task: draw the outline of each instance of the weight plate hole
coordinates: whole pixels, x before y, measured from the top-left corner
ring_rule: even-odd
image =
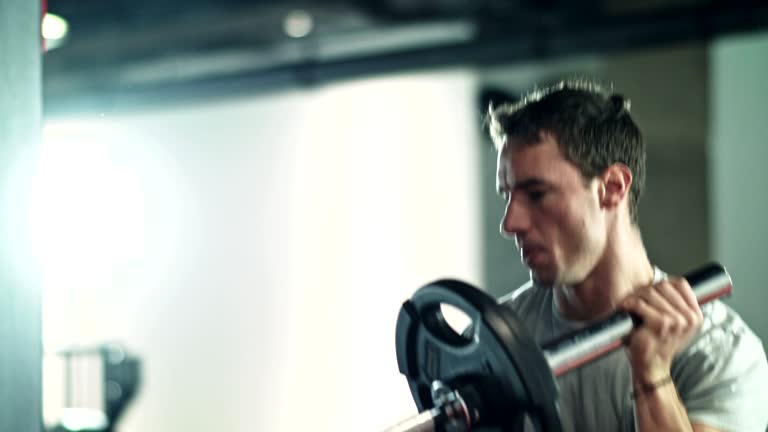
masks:
[[[440,303],[440,313],[442,316],[444,321],[457,336],[468,342],[472,340],[471,329],[473,322],[470,316],[460,309],[453,305],[446,303]]]

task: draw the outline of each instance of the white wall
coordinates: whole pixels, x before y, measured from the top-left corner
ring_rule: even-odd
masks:
[[[766,107],[768,93],[768,33],[724,37],[713,44],[710,55],[711,79],[711,111],[712,138],[710,142],[711,195],[713,254],[728,268],[734,283],[734,294],[729,301],[764,341],[768,344],[768,316],[765,309],[768,304],[768,255],[766,248],[768,241],[768,177],[765,166],[768,159],[768,113]]]
[[[123,342],[145,361],[145,380],[138,398],[119,430],[126,432],[177,431],[324,431],[379,430],[416,410],[394,358],[394,327],[400,304],[422,284],[440,277],[458,277],[476,283],[481,280],[477,185],[475,88],[470,73],[454,71],[357,81],[313,90],[93,118],[60,118],[48,120],[31,213],[44,284],[44,335],[47,347],[112,340]],[[49,396],[47,419],[57,416]]]

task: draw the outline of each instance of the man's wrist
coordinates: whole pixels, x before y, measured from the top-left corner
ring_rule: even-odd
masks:
[[[645,365],[643,366],[632,364],[632,378],[633,382],[646,383],[652,383],[669,377],[671,373],[671,365],[659,362],[659,364]]]
[[[659,388],[664,387],[673,383],[673,378],[669,375],[665,376],[652,381],[642,381],[637,379],[633,380],[633,384],[632,397],[637,398],[638,396],[651,394],[657,391]]]

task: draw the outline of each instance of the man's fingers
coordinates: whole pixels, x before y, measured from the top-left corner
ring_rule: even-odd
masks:
[[[645,297],[638,296],[634,296],[624,301],[625,309],[630,313],[634,314],[643,321],[641,325],[662,336],[666,336],[668,332],[674,323],[664,314],[646,300]]]
[[[683,292],[687,289],[690,293],[690,287],[682,286],[672,283],[661,283],[656,286],[655,289],[674,310],[673,316],[678,321],[681,328],[686,329],[698,323],[700,314],[701,314],[697,303],[690,305],[684,298]]]
[[[701,322],[701,311],[690,287],[684,279],[677,278],[638,290],[623,303],[625,309],[641,318],[645,327],[663,337],[682,332],[686,332]]]
[[[695,313],[700,319],[702,315],[699,303],[692,289],[687,280],[683,278],[672,278],[671,281],[674,287],[677,291],[683,300],[688,306],[691,310],[695,311]]]
[[[651,286],[638,291],[636,295],[641,298],[652,307],[659,311],[660,313],[669,314],[674,314],[676,311],[675,307],[667,300],[665,295],[659,291],[656,286]]]
[[[660,294],[671,307],[676,311],[684,311],[693,307],[687,303],[679,289],[676,286],[669,282],[663,282],[654,286],[654,291]]]

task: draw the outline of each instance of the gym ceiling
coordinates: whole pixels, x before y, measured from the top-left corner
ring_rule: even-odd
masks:
[[[607,53],[666,43],[705,41],[723,34],[754,31],[768,27],[768,2],[749,0],[324,0],[289,1],[263,0],[48,0],[47,11],[67,19],[70,30],[59,46],[48,50],[44,57],[44,95],[48,109],[88,95],[102,98],[115,92],[152,93],[159,89],[182,89],[196,87],[274,89],[287,86],[306,85],[372,74],[437,67],[505,64],[570,55]]]

